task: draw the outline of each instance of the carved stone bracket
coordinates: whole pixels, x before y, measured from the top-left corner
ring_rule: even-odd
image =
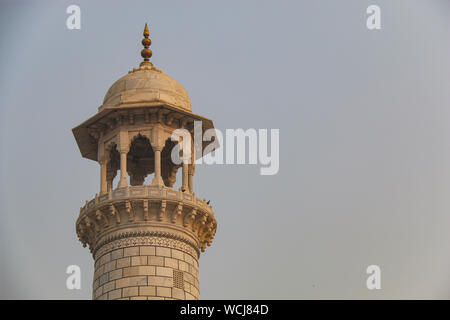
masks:
[[[198,212],[194,209],[192,209],[191,212],[186,215],[183,222],[184,227],[187,227],[190,223],[190,222],[194,220],[197,213]]]
[[[150,219],[149,216],[149,201],[147,200],[143,200],[143,206],[144,216],[144,220],[147,221]]]
[[[130,222],[134,222],[135,220],[135,218],[134,213],[132,209],[131,202],[128,200],[126,200],[125,203],[125,209],[128,215],[129,219]]]
[[[102,221],[103,219],[104,227],[108,227],[109,226],[109,222],[107,216],[103,214],[101,210],[96,210],[96,217],[98,221]]]
[[[158,221],[163,221],[163,215],[165,214],[166,210],[166,204],[167,204],[165,200],[162,200],[161,202],[161,206],[159,211],[158,214]]]
[[[121,221],[120,219],[120,215],[117,212],[117,210],[113,204],[110,204],[109,207],[109,211],[111,215],[116,217],[116,221],[119,225]]]
[[[178,217],[181,217],[183,208],[183,204],[181,203],[179,203],[175,209],[173,214],[172,217],[171,222],[174,223],[177,221]]]

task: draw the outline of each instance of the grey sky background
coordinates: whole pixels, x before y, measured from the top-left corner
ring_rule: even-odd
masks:
[[[1,1],[0,12],[0,298],[49,299],[90,299],[94,263],[88,250],[77,241],[74,223],[85,200],[93,198],[99,187],[99,164],[81,157],[71,129],[95,113],[110,85],[140,63],[141,38],[145,22],[149,22],[154,64],[181,83],[189,93],[194,112],[213,119],[217,128],[280,128],[280,172],[274,176],[260,176],[258,165],[197,166],[194,185],[197,197],[210,199],[219,225],[214,242],[200,258],[201,297],[205,299],[252,298],[285,299],[314,298],[357,298],[380,299],[450,298],[450,0],[248,1]],[[68,291],[65,286],[67,265],[78,264],[82,271],[82,291]],[[372,3],[381,6],[382,30],[369,32],[366,27],[366,7]],[[382,290],[369,291],[365,286],[367,265],[378,264],[382,272]],[[66,29],[66,7],[72,3],[81,6],[81,30]]]

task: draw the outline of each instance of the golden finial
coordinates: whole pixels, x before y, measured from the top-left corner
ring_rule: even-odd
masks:
[[[153,65],[149,60],[149,59],[152,55],[152,51],[149,48],[150,44],[151,46],[151,41],[149,38],[149,30],[146,22],[145,26],[144,33],[143,31],[144,38],[142,41],[142,46],[143,44],[144,48],[141,52],[141,56],[145,59],[143,60],[145,61],[141,62],[140,66],[149,65],[149,66],[153,66]]]

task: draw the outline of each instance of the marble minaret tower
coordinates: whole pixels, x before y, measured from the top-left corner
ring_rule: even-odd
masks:
[[[202,136],[205,130],[214,129],[213,121],[192,113],[189,95],[179,83],[154,66],[150,61],[151,56],[149,32],[146,24],[142,43],[144,48],[141,52],[143,62],[114,83],[107,92],[102,104],[95,115],[72,130],[83,157],[98,162],[100,167],[100,189],[93,199],[85,202],[76,221],[76,232],[83,245],[89,247],[95,261],[95,270],[93,282],[93,299],[199,299],[198,260],[201,252],[212,242],[217,226],[213,211],[206,201],[196,197],[194,190],[195,161],[183,161],[177,164],[172,161],[171,152],[178,142],[171,139],[175,129],[186,129],[194,138],[194,121],[201,121]],[[182,170],[182,187],[174,188],[178,169]],[[192,147],[191,159],[199,158],[196,148]],[[147,185],[145,181],[148,175],[153,176]],[[117,174],[117,183],[112,183]],[[201,152],[205,145],[200,144]]]

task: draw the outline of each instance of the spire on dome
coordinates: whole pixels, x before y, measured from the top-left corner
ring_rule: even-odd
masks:
[[[152,55],[152,51],[149,48],[150,44],[151,46],[151,41],[149,38],[149,30],[146,22],[145,27],[143,34],[144,38],[142,41],[142,46],[143,44],[144,48],[141,52],[141,56],[145,59],[143,60],[145,61],[141,62],[140,66],[149,65],[149,66],[153,66],[153,65],[149,60],[149,59]]]

